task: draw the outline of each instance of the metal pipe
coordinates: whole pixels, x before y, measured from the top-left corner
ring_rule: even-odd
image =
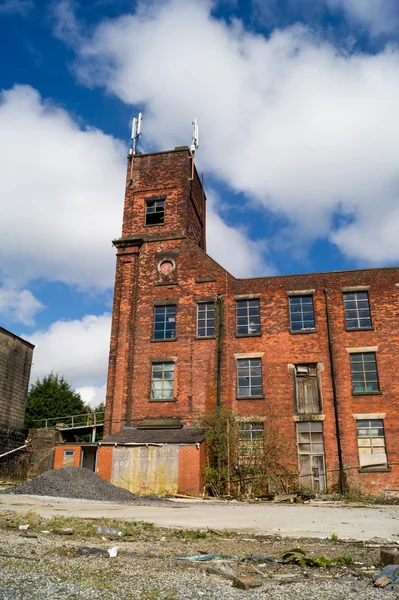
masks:
[[[4,453],[0,455],[0,459],[1,458],[14,452],[18,451],[27,447],[26,443],[25,445],[22,446],[17,448]]]
[[[223,320],[223,301],[222,297],[219,293],[216,300],[217,316],[217,355],[216,378],[216,382],[217,386],[216,393],[216,406],[219,407],[221,406],[221,370],[222,348],[222,342]]]
[[[340,491],[342,494],[345,490],[345,482],[343,461],[342,454],[341,439],[339,419],[339,411],[336,387],[334,362],[332,336],[331,335],[331,326],[329,313],[328,292],[327,286],[325,284],[324,291],[325,299],[326,317],[330,365],[332,386],[334,411],[336,431],[339,469],[339,475]]]

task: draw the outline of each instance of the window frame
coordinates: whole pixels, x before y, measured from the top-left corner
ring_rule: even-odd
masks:
[[[75,456],[75,450],[70,450],[70,449],[68,450],[64,450],[64,457],[70,457]]]
[[[262,335],[261,326],[261,319],[260,302],[260,298],[240,298],[235,300],[236,304],[235,306],[236,324],[236,337],[245,337],[260,336]],[[254,326],[258,328],[255,332],[250,332],[250,318],[259,320]],[[250,315],[250,309],[254,309],[256,305],[258,310],[258,315]],[[246,315],[239,315],[239,310],[244,310],[246,308]],[[246,323],[242,325],[239,323],[239,319],[246,319]],[[243,333],[238,330],[245,327],[247,331]],[[240,306],[238,305],[246,303],[246,306]],[[250,303],[254,303],[254,306],[251,306]]]
[[[292,334],[303,333],[312,333],[316,331],[316,324],[315,315],[313,294],[307,294],[302,294],[288,295],[289,305],[290,331]],[[303,301],[302,303],[303,298],[310,298],[311,300],[310,304],[312,308],[313,323],[313,327],[304,327],[305,319],[304,320]],[[301,312],[296,314],[301,314],[301,329],[297,330],[293,329],[293,324],[292,315],[295,314],[292,310],[292,304],[300,298],[300,302]]]
[[[246,358],[237,358],[236,373],[236,396],[238,400],[243,399],[260,399],[264,398],[263,391],[262,361],[262,358],[258,357],[250,357]],[[248,377],[242,373],[245,365],[242,364],[248,360]],[[240,386],[240,379],[244,379],[248,379],[248,385],[244,386]],[[256,385],[251,383],[251,379],[260,379],[260,384]],[[260,375],[252,375],[252,369],[259,369]],[[248,389],[249,393],[240,394],[240,389]],[[253,388],[261,391],[259,393],[251,393]],[[250,364],[255,361],[259,363],[255,365]]]
[[[343,294],[344,316],[345,320],[345,327],[346,331],[350,331],[365,330],[373,329],[369,294],[368,290],[355,290],[351,291],[344,291]],[[359,312],[361,310],[368,310],[368,317],[362,318],[360,317]],[[359,302],[363,302],[366,300],[367,302],[367,309],[359,307]],[[347,308],[347,304],[350,302],[355,302],[355,308]],[[360,320],[368,320],[370,324],[366,325],[360,325]],[[348,321],[356,321],[357,325],[353,327],[348,325]],[[348,317],[347,314],[349,312],[356,312],[356,317]],[[358,294],[365,294],[367,298],[358,298]],[[355,298],[348,298],[351,294]]]
[[[153,197],[151,198],[146,198],[145,201],[144,222],[144,226],[148,227],[157,226],[162,226],[165,224],[166,202],[166,197]],[[162,222],[150,223],[147,222],[147,215],[154,215],[159,214],[162,213]],[[150,204],[154,204],[155,210],[151,211],[147,211]],[[157,208],[157,204],[162,205],[163,210],[158,212]]]
[[[197,301],[196,326],[196,337],[201,339],[212,338],[216,338],[216,316],[215,301]],[[200,329],[206,331],[204,335],[201,334],[199,325],[200,319],[200,307],[205,307],[204,318],[200,320],[204,322],[204,326]],[[208,326],[208,320],[213,320],[213,326]],[[213,318],[212,316],[208,317],[208,312],[213,313]],[[208,329],[212,330],[213,328],[213,333],[209,333]],[[210,310],[209,307],[213,307]]]
[[[385,471],[389,470],[388,464],[386,438],[383,418],[372,418],[360,419],[356,418],[356,434],[359,462],[359,472],[368,472]],[[362,464],[362,456],[373,456],[376,455],[385,455],[385,462],[373,465]],[[383,438],[383,446],[375,444],[373,444],[373,439],[380,439]],[[382,435],[373,435],[371,430],[382,430]],[[368,432],[368,435],[359,435],[359,430],[364,430]],[[359,440],[368,440],[370,444],[359,444]],[[360,448],[369,448],[371,452],[360,452]],[[383,448],[385,452],[372,452],[376,448]]]
[[[176,400],[175,396],[176,376],[175,361],[165,359],[164,361],[161,360],[152,362],[151,367],[150,399],[148,400],[151,402],[172,402]],[[153,393],[155,388],[153,386],[156,380],[163,382],[160,389],[162,393],[167,389],[171,389],[171,394],[167,396],[154,397]],[[167,372],[173,372],[173,378],[167,378],[163,376]],[[164,386],[164,381],[172,381],[172,387]],[[154,378],[154,371],[162,374],[161,378]],[[165,365],[172,365],[172,369],[165,369]],[[161,366],[161,369],[158,368]]]
[[[374,351],[361,351],[359,352],[351,352],[349,355],[351,379],[352,391],[352,395],[366,395],[381,394],[380,384],[379,380],[377,358],[377,353]],[[355,383],[357,386],[361,382],[355,382],[353,376],[361,373],[363,376],[364,389],[360,390],[355,390]],[[373,362],[375,366],[375,370],[366,370],[365,364]],[[375,379],[371,380],[367,382],[366,373],[375,373]],[[364,355],[374,355],[374,361],[364,361]],[[367,389],[367,384],[373,383],[377,382],[377,389]],[[360,370],[354,370],[352,366],[356,364],[361,364],[363,368]],[[361,356],[361,361],[352,360],[357,356]]]
[[[152,341],[161,342],[168,341],[172,341],[176,340],[177,314],[177,304],[173,303],[168,303],[164,304],[155,304],[153,314],[153,326]],[[167,322],[168,309],[172,309],[170,308],[174,308],[174,329],[169,330],[174,332],[174,335],[170,337],[165,337],[168,330],[167,326],[168,320]],[[161,309],[165,309],[164,312],[164,320],[157,320],[157,314],[160,315],[161,313]],[[164,337],[156,337],[156,331],[163,331]],[[156,329],[156,324],[163,323],[163,329]],[[172,311],[169,312],[172,314]]]
[[[245,466],[246,463],[259,452],[264,452],[265,436],[265,425],[264,421],[238,421],[237,442],[237,456],[239,464]],[[243,437],[242,435],[245,431],[249,431],[249,437]],[[260,433],[262,435],[255,435]]]

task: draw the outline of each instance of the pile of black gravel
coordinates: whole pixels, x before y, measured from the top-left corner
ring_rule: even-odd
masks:
[[[23,494],[93,500],[126,503],[132,503],[145,504],[148,502],[169,502],[154,496],[138,496],[133,494],[127,490],[115,486],[109,483],[93,472],[87,469],[78,467],[71,466],[49,471],[30,481],[6,490],[6,493],[13,494]]]

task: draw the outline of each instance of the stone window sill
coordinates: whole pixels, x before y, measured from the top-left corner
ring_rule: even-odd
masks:
[[[150,343],[157,342],[162,342],[160,343],[167,342],[172,342],[176,341],[177,338],[175,336],[174,338],[160,339],[156,339],[152,338],[150,341],[152,342]]]
[[[149,402],[153,403],[152,402],[160,403],[158,402],[177,402],[177,398],[173,397],[175,398],[163,398],[155,399],[151,398],[150,397]]]
[[[238,400],[251,400],[264,399],[264,395],[254,395],[252,396],[246,396],[242,397],[238,396],[235,398]]]
[[[383,467],[373,467],[369,468],[365,467],[360,467],[358,470],[359,473],[377,473],[379,472],[384,473],[391,472],[392,469],[389,467],[385,467],[381,466]]]
[[[258,332],[260,333],[244,334],[236,334],[235,337],[238,338],[256,337],[260,337],[262,336],[262,332]]]
[[[216,336],[214,335],[212,336],[194,336],[193,340],[212,340],[216,339]]]
[[[370,326],[371,327],[365,327],[349,328],[345,328],[345,331],[349,332],[362,331],[374,331],[374,327]]]
[[[355,397],[360,396],[364,396],[383,395],[382,391],[365,391],[361,392],[352,392],[352,396]]]
[[[293,331],[291,329],[290,333],[293,335],[302,334],[312,334],[317,333],[317,331],[314,327],[314,329],[305,330]]]

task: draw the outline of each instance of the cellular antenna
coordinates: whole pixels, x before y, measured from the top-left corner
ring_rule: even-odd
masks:
[[[198,125],[197,118],[194,118],[194,120],[192,123],[192,141],[190,149],[191,150],[191,154],[194,155],[196,150],[198,149],[199,131]]]
[[[142,113],[140,112],[137,117],[133,118],[131,138],[132,142],[131,148],[129,154],[135,156],[138,140],[141,135],[141,133]]]

